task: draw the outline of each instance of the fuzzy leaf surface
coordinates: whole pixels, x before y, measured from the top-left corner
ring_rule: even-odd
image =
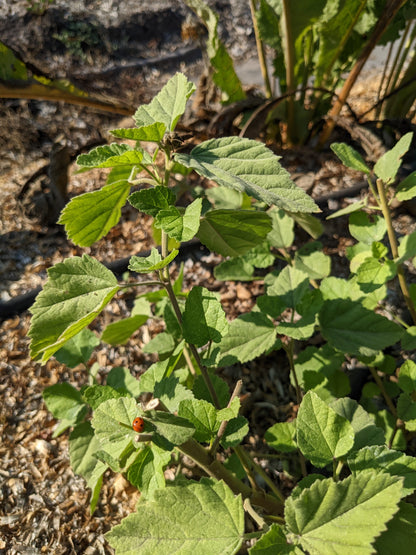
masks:
[[[324,302],[319,314],[319,321],[322,334],[331,345],[345,353],[360,355],[370,355],[391,345],[400,340],[403,331],[398,325],[384,317],[365,308],[360,303],[345,299],[333,299]]]
[[[166,258],[162,258],[161,254],[159,252],[156,248],[152,248],[151,253],[148,257],[144,257],[132,256],[129,262],[129,269],[135,272],[140,273],[148,273],[154,271],[158,271],[166,266],[178,255],[179,251],[175,249],[170,252]]]
[[[105,536],[118,555],[132,555],[140,552],[141,555],[153,555],[157,553],[179,553],[183,555],[228,555],[236,553],[241,546],[244,529],[244,513],[240,495],[235,497],[231,490],[222,482],[213,483],[204,479],[199,483],[192,483],[186,486],[174,486],[154,492],[154,499],[139,503],[136,512],[130,515]]]
[[[354,442],[354,431],[347,419],[339,415],[332,409],[313,392],[309,390],[304,397],[300,406],[296,422],[297,442],[299,448],[305,456],[317,467],[323,467],[330,463],[335,459],[343,456],[349,452],[353,446]]]
[[[409,150],[413,135],[413,133],[409,132],[402,137],[393,148],[384,154],[377,162],[374,167],[374,172],[385,184],[389,184],[394,180],[401,165],[401,159],[405,153]]]
[[[31,358],[45,362],[68,340],[92,322],[120,289],[114,274],[99,262],[87,255],[81,257],[73,257],[57,264],[48,270],[48,279],[43,289],[39,294],[31,310],[33,316],[30,329],[28,334],[31,338]]]
[[[115,137],[138,141],[160,142],[165,134],[166,128],[166,124],[159,122],[154,122],[152,124],[138,128],[123,128],[111,130],[110,133]]]
[[[91,422],[96,436],[100,443],[101,449],[105,451],[112,457],[116,459],[120,457],[135,437],[136,433],[131,426],[134,419],[139,413],[135,399],[128,397],[122,397],[117,399],[110,399],[102,403],[96,408]]]
[[[92,491],[90,502],[90,508],[92,514],[95,510],[98,499],[104,473],[108,467],[106,464],[98,460],[94,455],[100,448],[99,443],[95,435],[90,422],[83,422],[76,427],[69,436],[69,446],[70,462],[73,472],[82,476],[87,482],[88,486]]]
[[[416,509],[412,504],[401,502],[399,505],[399,510],[387,524],[387,530],[378,537],[374,545],[377,555],[390,555],[394,553],[411,553],[416,552]]]
[[[366,174],[371,174],[370,170],[365,163],[361,155],[354,149],[350,146],[344,143],[333,143],[329,146],[335,153],[345,166],[365,173]]]
[[[401,481],[394,477],[364,472],[356,476],[350,476],[344,480],[335,483],[332,478],[315,481],[310,488],[304,489],[300,495],[294,499],[290,497],[286,502],[285,509],[286,522],[289,529],[295,536],[302,547],[312,555],[343,555],[348,552],[357,555],[368,555],[375,553],[372,544],[379,534],[386,529],[386,524],[398,510],[402,487]]]
[[[202,206],[202,199],[197,199],[185,208],[184,213],[174,206],[170,206],[166,209],[163,209],[158,212],[154,222],[155,227],[163,229],[167,233],[170,238],[173,238],[180,242],[185,242],[191,240],[198,231],[200,224],[200,217]]]
[[[75,244],[79,246],[89,246],[107,234],[110,229],[118,223],[121,215],[121,209],[124,205],[129,194],[131,186],[127,181],[123,180],[109,184],[96,191],[82,194],[75,197],[66,205],[61,214],[58,223],[64,225],[69,239]]]
[[[225,256],[235,257],[244,254],[256,246],[263,242],[272,227],[271,221],[267,214],[263,213],[244,210],[227,210],[223,209],[208,212],[201,221],[197,235],[201,242],[211,250]]]
[[[175,203],[176,197],[172,190],[167,187],[161,186],[156,186],[155,188],[145,189],[132,193],[128,199],[129,203],[138,210],[154,217],[158,214],[160,210],[167,209]]]
[[[257,312],[251,312],[238,317],[230,323],[229,331],[223,338],[220,344],[220,365],[224,366],[238,362],[244,363],[257,357],[264,353],[269,349],[273,347],[276,341],[276,330],[272,322],[264,314]]]
[[[261,536],[257,542],[249,550],[249,555],[302,555],[303,551],[296,546],[288,543],[285,533],[281,526],[276,524],[272,524],[267,532]]]
[[[136,111],[133,117],[138,128],[150,126],[155,123],[163,123],[168,131],[172,132],[176,126],[178,121],[185,111],[186,103],[188,99],[195,90],[195,85],[187,80],[186,76],[181,73],[176,73],[153,99],[149,104],[140,106]]]
[[[348,460],[348,464],[353,474],[356,475],[366,470],[387,474],[391,476],[399,477],[403,478],[403,496],[411,494],[416,488],[416,458],[388,448],[384,445],[373,445],[364,447],[350,460]]]
[[[185,309],[183,316],[183,332],[185,340],[190,343],[200,347],[211,341],[215,343],[219,343],[228,330],[229,326],[223,309],[220,302],[220,295],[199,286],[192,288],[186,300]]]
[[[247,139],[236,137],[226,137],[218,139],[211,139],[202,143],[193,149],[189,155],[176,153],[175,159],[185,166],[193,169],[203,176],[216,182],[220,185],[241,191],[269,205],[275,205],[286,210],[294,212],[318,212],[319,209],[312,199],[300,188],[295,185],[291,179],[288,172],[280,165],[278,157],[262,143]]]
[[[143,159],[143,152],[126,144],[111,143],[113,144],[103,146],[99,146],[93,149],[89,153],[79,155],[77,159],[77,163],[80,167],[89,169],[96,168],[107,168],[119,166],[130,166],[139,165]]]
[[[385,442],[385,435],[383,430],[377,426],[371,415],[366,412],[355,400],[348,398],[343,398],[335,400],[330,406],[335,412],[348,420],[351,424],[355,434],[353,450],[356,451],[366,446],[375,445],[383,445]]]

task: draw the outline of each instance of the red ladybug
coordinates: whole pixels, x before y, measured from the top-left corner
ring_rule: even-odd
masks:
[[[139,433],[143,431],[144,427],[144,423],[145,425],[143,418],[139,417],[136,417],[133,422],[132,424],[133,430]]]

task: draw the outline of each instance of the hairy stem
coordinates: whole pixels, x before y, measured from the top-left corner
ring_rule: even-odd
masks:
[[[393,415],[397,418],[397,411],[395,406],[391,398],[387,392],[382,381],[375,368],[370,367],[369,369],[371,374],[372,374],[373,378],[380,390],[380,391],[384,398],[386,403],[390,410]]]
[[[393,226],[390,212],[386,196],[384,185],[381,179],[377,179],[377,188],[380,200],[380,204],[387,227],[387,231],[391,250],[393,258],[396,259],[399,257],[397,241]],[[416,324],[416,310],[410,295],[407,283],[405,278],[403,266],[402,264],[397,264],[397,276],[404,300],[415,324]]]
[[[236,495],[241,494],[243,498],[249,498],[252,505],[259,506],[277,516],[282,516],[283,512],[283,503],[274,497],[262,491],[254,491],[240,480],[232,473],[225,468],[223,464],[213,458],[206,449],[194,440],[191,439],[176,448],[193,460],[210,476],[218,480],[223,480]]]

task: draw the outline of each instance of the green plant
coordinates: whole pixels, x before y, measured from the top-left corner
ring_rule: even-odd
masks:
[[[32,308],[31,355],[44,363],[53,355],[69,366],[88,361],[99,338],[87,327],[119,291],[153,287],[140,293],[129,318],[107,325],[100,340],[112,344],[123,343],[150,318],[163,318],[166,328],[143,348],[160,357],[137,381],[126,368],[112,368],[104,385],[98,383],[96,364],[90,370],[89,384],[80,391],[63,382],[44,390],[45,403],[60,422],[55,435],[72,426],[69,440],[71,464],[92,489],[91,510],[95,510],[105,470],[120,472],[142,493],[136,510],[106,535],[117,553],[237,553],[245,541],[250,553],[369,553],[414,552],[416,545],[416,508],[404,498],[416,489],[416,458],[403,454],[407,435],[415,429],[416,365],[405,352],[415,347],[415,327],[387,318],[386,283],[399,273],[403,263],[416,255],[416,232],[402,239],[392,261],[382,241],[390,227],[388,204],[383,197],[394,193],[399,200],[416,196],[415,173],[393,189],[393,180],[411,140],[407,135],[370,170],[357,152],[343,144],[333,148],[346,164],[377,178],[377,191],[369,180],[376,204],[386,218],[369,219],[364,211],[373,206],[367,199],[355,205],[350,217],[351,234],[359,241],[350,251],[352,275],[348,280],[330,276],[331,262],[317,240],[323,225],[311,215],[318,210],[314,202],[294,184],[273,153],[259,142],[233,137],[207,140],[187,154],[176,149],[181,142],[174,130],[195,87],[181,73],[174,76],[149,105],[139,107],[134,116],[136,128],[112,130],[113,136],[136,141],[136,146],[114,143],[78,157],[80,169],[112,168],[104,188],[74,198],[64,209],[60,220],[73,242],[86,247],[106,234],[117,221],[126,199],[140,212],[153,216],[155,228],[161,230],[161,248],[144,257],[131,256],[129,269],[137,274],[152,274],[150,281],[120,283],[104,265],[88,256],[70,258],[48,270],[48,280]],[[280,349],[286,354],[299,407],[296,420],[275,423],[265,434],[265,441],[278,459],[285,460],[297,485],[285,500],[278,480],[268,474],[242,442],[248,431],[247,419],[240,415],[240,380],[231,392],[215,371],[230,364],[240,364]],[[270,270],[264,278],[265,290],[252,311],[228,322],[217,294],[199,285],[183,292],[183,267],[172,278],[172,265],[180,243],[196,238],[226,259],[214,271],[218,280],[254,280],[257,269]],[[361,404],[347,397],[350,387],[344,361],[364,366],[375,380],[364,390]],[[207,476],[201,479],[186,479],[180,471],[186,454]],[[316,239],[295,250],[293,245],[295,220]],[[190,169],[219,186],[192,189],[187,180]],[[401,342],[405,360],[399,363],[388,351]],[[138,416],[144,420],[144,431],[136,434],[131,425]],[[184,207],[177,197],[185,190],[192,201]],[[174,480],[167,484],[164,469],[176,468]],[[152,153],[142,147],[143,141],[155,145]],[[314,335],[317,344],[301,348]]]
[[[395,0],[389,3],[382,0],[290,0],[249,0],[257,48],[259,62],[265,85],[266,102],[251,117],[263,121],[263,128],[275,121],[281,122],[279,139],[287,144],[302,144],[320,129],[325,116],[330,116],[319,140],[321,146],[327,141],[342,107],[346,102],[349,94],[371,52],[380,41],[394,43],[401,30],[410,26],[409,17],[413,17],[414,3],[410,0]],[[210,40],[208,44],[210,62],[215,69],[215,81],[225,93],[224,83],[232,83],[232,90],[239,90],[233,69],[233,80],[227,81],[232,65],[226,52],[213,47],[214,41]],[[187,5],[192,8],[208,27],[211,35],[217,37],[216,28],[218,17],[202,0],[185,0]],[[280,95],[275,95],[270,82],[265,45],[272,49],[274,76],[279,82]],[[413,70],[411,66],[404,80],[407,86],[400,96],[406,95],[406,104],[412,104]],[[393,111],[394,96],[386,108]],[[276,125],[270,125],[271,133],[276,134]],[[240,99],[229,95],[229,100]],[[400,105],[400,99],[394,106]]]

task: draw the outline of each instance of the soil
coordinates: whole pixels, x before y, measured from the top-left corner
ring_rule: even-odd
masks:
[[[44,388],[64,380],[78,388],[88,381],[84,368],[69,369],[52,359],[44,367],[31,361],[28,352],[29,312],[7,313],[7,304],[45,283],[46,269],[72,255],[90,254],[106,264],[148,250],[153,244],[149,219],[137,220],[133,209],[125,208],[120,222],[108,235],[90,248],[82,249],[69,242],[56,222],[56,202],[51,185],[52,153],[61,152],[67,161],[69,197],[99,188],[105,181],[105,171],[76,174],[75,155],[108,140],[108,129],[133,126],[130,118],[69,104],[10,99],[0,101],[0,124],[3,131],[0,137],[0,314],[4,317],[0,329],[0,554],[112,553],[103,534],[133,510],[138,495],[121,476],[107,474],[95,515],[89,515],[89,493],[82,479],[74,475],[69,465],[68,434],[53,438],[56,423],[41,400]],[[190,12],[180,0],[146,2],[107,0],[82,1],[54,0],[42,16],[31,13],[25,0],[0,0],[0,37],[38,74],[71,79],[74,84],[101,98],[111,98],[133,107],[149,101],[175,71],[183,71],[197,82],[205,67],[198,40],[185,37],[182,30]],[[287,364],[277,356],[224,370],[223,376],[231,386],[243,375],[244,414],[250,419],[251,432],[245,441],[250,448],[261,451],[264,431],[275,422],[292,416],[297,404],[289,384]],[[360,198],[361,174],[343,168],[329,149],[319,153],[309,147],[278,151],[294,180],[318,201],[325,214]],[[223,305],[230,318],[248,310],[262,290],[262,282],[221,284],[213,278],[212,269],[220,259],[196,245],[185,253],[186,288],[198,283],[220,292]],[[249,60],[255,47],[248,2],[219,0],[210,3],[220,14],[220,34],[236,61]],[[154,361],[140,350],[153,334],[161,331],[159,322],[140,329],[126,345],[115,348],[99,347],[91,363],[98,361],[102,380],[113,366],[127,366],[137,377]],[[332,255],[337,275],[346,276],[345,249],[350,240],[345,237],[345,220],[330,220],[321,239],[326,252]],[[350,104],[363,113],[374,99],[378,83],[372,74],[356,88]],[[94,325],[98,329],[127,312],[132,300],[128,294],[120,297]],[[206,106],[188,115],[195,125],[197,139],[206,136],[213,110]],[[399,209],[395,222],[400,234],[408,233],[416,228],[415,216],[406,209]],[[346,199],[336,192],[350,187],[356,195]],[[259,459],[272,476],[277,470],[270,461]],[[340,130],[341,141],[352,137]]]

